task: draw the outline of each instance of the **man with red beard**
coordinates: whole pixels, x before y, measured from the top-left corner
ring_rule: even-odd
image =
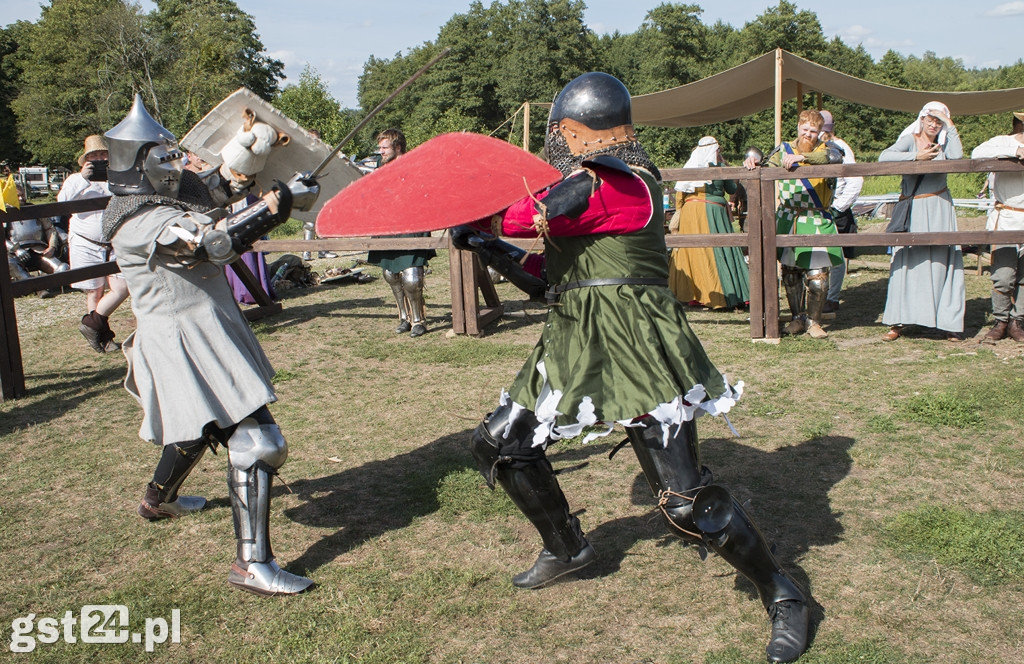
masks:
[[[827,296],[830,268],[843,262],[841,247],[787,247],[779,249],[778,256],[782,266],[782,279],[793,319],[787,327],[788,334],[796,335],[806,330],[811,337],[818,339],[828,337],[821,325],[823,311]],[[837,231],[829,210],[835,190],[835,178],[801,178],[778,181],[777,234],[808,234],[835,235]],[[819,136],[825,121],[817,110],[803,110],[798,119],[798,140],[794,143],[784,142],[774,149],[767,159],[760,162],[750,155],[743,164],[749,170],[765,164],[796,170],[801,164],[818,165],[842,162],[842,150],[833,143],[820,141]]]

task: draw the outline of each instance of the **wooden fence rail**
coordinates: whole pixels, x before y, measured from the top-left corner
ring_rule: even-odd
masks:
[[[739,246],[747,248],[750,279],[750,334],[752,339],[778,340],[779,336],[779,286],[777,276],[776,250],[780,247],[807,246],[899,246],[969,244],[1024,244],[1024,231],[971,231],[940,233],[878,233],[825,236],[775,236],[775,181],[793,178],[794,173],[781,168],[763,168],[751,171],[738,167],[696,169],[663,169],[663,180],[735,179],[745,186],[748,199],[747,233],[704,235],[670,235],[665,240],[669,248]],[[502,314],[503,308],[488,278],[472,254],[455,249],[446,235],[420,238],[356,238],[305,240],[269,240],[256,243],[257,251],[366,251],[370,249],[449,249],[453,328],[456,333],[480,336],[487,324]],[[110,263],[12,283],[6,270],[0,270],[0,384],[3,400],[24,395],[25,385],[13,298],[40,290],[66,285],[87,278],[117,272],[116,263]],[[974,159],[919,162],[888,162],[799,167],[799,177],[875,176],[930,173],[993,172],[1024,172],[1024,164],[1016,160]],[[0,213],[0,223],[28,218],[66,215],[105,207],[107,198],[39,205]],[[260,290],[253,275],[246,270],[239,274],[259,303]],[[520,247],[532,247],[533,240],[511,240]]]

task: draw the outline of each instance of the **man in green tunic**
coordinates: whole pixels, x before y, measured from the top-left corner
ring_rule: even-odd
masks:
[[[425,303],[423,292],[424,288],[425,266],[436,254],[431,248],[422,250],[374,250],[369,252],[367,262],[381,267],[383,277],[392,289],[398,307],[399,323],[395,330],[397,334],[409,333],[411,337],[416,338],[426,333]],[[381,155],[381,165],[389,163],[406,152],[406,140],[404,135],[399,129],[386,129],[378,135],[378,145]],[[429,233],[411,233],[395,237],[429,237]]]
[[[694,420],[700,414],[724,415],[741,396],[742,382],[732,387],[710,361],[687,322],[683,308],[668,287],[668,265],[659,172],[637,140],[632,127],[629,91],[609,74],[594,72],[575,78],[556,97],[549,118],[546,148],[549,161],[567,177],[545,193],[516,202],[502,214],[476,225],[477,230],[522,237],[544,235],[551,309],[540,341],[497,408],[478,427],[472,437],[472,453],[490,487],[499,483],[539,532],[544,546],[532,568],[513,577],[515,587],[538,588],[591,563],[597,557],[570,508],[544,451],[550,442],[585,434],[588,439],[610,433],[615,423],[622,425],[672,531],[694,544],[714,550],[754,584],[772,621],[772,636],[767,648],[768,661],[793,662],[806,649],[808,622],[807,598],[777,561],[747,514],[725,489],[712,483],[712,472],[701,464]]]

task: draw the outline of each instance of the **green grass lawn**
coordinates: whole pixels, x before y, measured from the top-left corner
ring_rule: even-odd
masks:
[[[0,404],[0,537],[2,662],[82,662],[625,663],[762,663],[768,624],[753,587],[713,554],[705,561],[667,531],[629,447],[607,459],[621,432],[587,445],[567,440],[549,450],[568,498],[599,555],[596,563],[572,579],[535,592],[514,589],[509,577],[531,565],[542,543],[504,494],[487,490],[468,453],[469,434],[514,376],[544,325],[545,309],[521,303],[507,284],[498,287],[509,313],[482,338],[451,337],[447,256],[441,251],[426,282],[430,333],[418,339],[393,334],[394,304],[384,281],[284,291],[283,312],[253,326],[277,371],[278,402],[270,407],[290,443],[289,458],[274,489],[271,522],[274,550],[283,567],[316,580],[314,591],[291,598],[261,598],[232,589],[225,580],[235,552],[223,454],[206,456],[184,489],[210,498],[210,510],[172,522],[144,522],[134,511],[159,452],[137,438],[140,410],[122,386],[124,358],[92,353],[76,330],[85,296],[17,300],[28,395]],[[1019,428],[1024,405],[1024,350],[1008,339],[993,347],[976,343],[990,323],[988,274],[976,275],[973,255],[966,259],[968,341],[956,344],[925,336],[882,342],[886,256],[871,255],[852,261],[840,310],[826,340],[784,337],[777,345],[750,342],[746,314],[690,310],[690,320],[718,368],[747,389],[730,416],[739,438],[719,419],[700,420],[703,461],[749,510],[785,565],[813,595],[814,640],[802,663],[1017,663],[1024,649],[1024,522],[1024,449]],[[59,621],[88,604],[125,606],[129,632],[152,632],[178,612],[179,642],[146,643],[67,643]],[[31,614],[34,653],[11,653],[13,629]],[[121,340],[135,327],[125,306],[111,320]],[[37,621],[54,618],[51,643]]]

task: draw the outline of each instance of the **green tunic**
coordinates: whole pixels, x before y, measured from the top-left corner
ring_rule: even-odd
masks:
[[[393,273],[399,273],[410,267],[419,267],[427,265],[428,261],[436,256],[436,252],[432,249],[425,249],[421,250],[372,250],[368,252],[367,263],[378,266]],[[397,235],[392,237],[410,238],[415,237],[429,237],[430,233],[413,233]]]
[[[662,422],[678,423],[704,411],[716,414],[727,412],[742,390],[741,382],[734,391],[709,359],[685,318],[684,309],[667,286],[631,285],[579,287],[562,293],[559,303],[551,308],[542,336],[507,394],[515,403],[534,412],[553,438],[576,436],[583,427],[600,423],[625,422],[649,413]],[[668,257],[664,237],[664,213],[661,205],[654,205],[655,215],[642,230],[622,235],[559,236],[547,240],[545,251],[549,283],[556,284],[605,277],[668,277]],[[660,202],[660,188],[650,175],[640,172],[654,199]],[[545,438],[538,430],[534,444],[543,444]]]

